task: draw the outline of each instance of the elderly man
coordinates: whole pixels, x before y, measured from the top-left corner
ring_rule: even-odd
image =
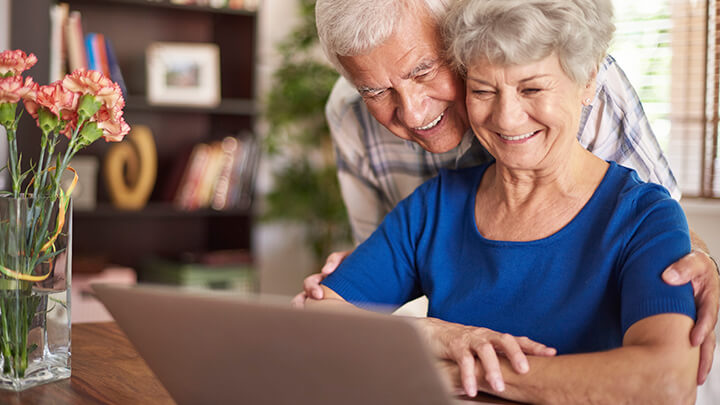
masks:
[[[327,105],[326,112],[337,154],[338,176],[356,242],[366,239],[395,205],[441,168],[459,168],[481,164],[491,158],[469,130],[463,80],[446,64],[440,24],[451,0],[317,0],[316,19],[320,41],[327,56],[343,77],[336,83]],[[648,122],[636,93],[613,58],[609,56],[603,62],[597,75],[597,89],[594,97],[583,112],[578,138],[583,146],[598,156],[635,169],[644,180],[664,185],[676,199],[680,197],[678,187]],[[690,336],[692,345],[702,344],[698,383],[703,383],[711,366],[715,340],[713,331],[717,318],[720,285],[716,266],[711,259],[703,242],[693,235],[693,252],[669,267],[662,276],[666,282],[677,285],[692,282],[698,308],[698,320]],[[306,297],[322,298],[322,291],[318,284],[325,275],[333,271],[348,252],[331,254],[321,273],[305,279],[305,292],[298,295],[294,301],[300,306]]]

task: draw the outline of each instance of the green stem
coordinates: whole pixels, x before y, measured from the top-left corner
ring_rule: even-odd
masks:
[[[18,198],[20,194],[20,169],[18,166],[18,150],[16,132],[15,128],[6,128],[9,152],[9,160],[8,165],[11,178],[13,197]]]

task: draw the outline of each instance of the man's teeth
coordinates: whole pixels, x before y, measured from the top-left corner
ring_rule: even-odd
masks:
[[[418,130],[428,130],[436,126],[440,121],[444,115],[444,112],[443,112],[434,120],[427,125],[426,126],[415,128]]]
[[[508,135],[498,134],[505,140],[512,141],[516,141],[526,139],[530,137],[536,133],[538,131],[534,131],[529,133],[521,135],[515,136],[506,136]]]

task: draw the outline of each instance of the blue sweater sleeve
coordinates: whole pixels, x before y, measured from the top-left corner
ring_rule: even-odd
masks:
[[[652,188],[651,192],[641,193],[638,198],[628,198],[635,203],[627,209],[634,209],[637,220],[628,228],[626,248],[620,258],[618,282],[621,295],[621,318],[623,335],[636,321],[661,313],[680,313],[695,319],[695,306],[691,284],[677,287],[671,286],[662,281],[661,275],[667,266],[675,262],[691,251],[690,237],[685,216],[679,204],[668,195],[666,191],[658,186],[645,184],[644,188]]]
[[[394,308],[422,295],[416,262],[416,250],[417,242],[422,232],[427,229],[427,221],[436,220],[432,213],[436,212],[440,191],[439,176],[423,184],[408,197],[402,201],[388,214],[375,232],[341,263],[337,270],[328,276],[322,283],[350,302],[361,307],[367,307],[377,305],[389,306]]]

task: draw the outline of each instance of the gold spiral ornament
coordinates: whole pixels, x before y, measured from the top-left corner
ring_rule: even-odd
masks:
[[[151,130],[145,125],[134,125],[132,130],[126,137],[124,142],[117,143],[112,146],[105,157],[103,170],[106,185],[113,205],[118,209],[131,210],[139,210],[145,206],[152,192],[155,183],[157,172],[157,151]]]

